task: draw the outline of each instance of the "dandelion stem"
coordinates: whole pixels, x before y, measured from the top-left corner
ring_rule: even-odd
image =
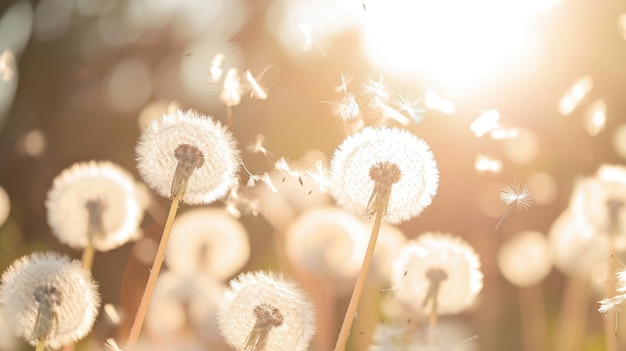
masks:
[[[91,270],[93,263],[95,252],[94,246],[93,245],[92,240],[88,240],[88,242],[82,253],[82,265],[85,270]]]
[[[513,206],[512,203],[507,210],[503,215],[495,227],[494,230],[498,230],[503,221],[510,212],[512,210]]]
[[[171,231],[171,229],[183,192],[178,192],[174,197],[172,201],[164,229],[149,276],[134,322],[131,328],[127,343],[125,349],[127,351],[132,351],[136,344],[145,319],[151,298],[164,258],[167,245]]]
[[[35,351],[45,351],[45,341],[43,340],[39,340],[36,346],[36,347]]]
[[[334,351],[343,351],[345,348],[349,334],[356,312],[360,298],[364,288],[366,279],[371,263],[384,212],[384,210],[379,208],[376,212],[376,215],[365,256],[359,273],[351,299],[349,303]]]
[[[585,340],[586,323],[587,319],[586,315],[589,301],[590,289],[589,283],[586,279],[579,277],[569,277],[566,285],[560,309],[560,326],[557,339],[556,351],[574,351],[581,350]]]

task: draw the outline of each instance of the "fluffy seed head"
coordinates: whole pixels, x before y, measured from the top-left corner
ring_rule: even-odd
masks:
[[[222,334],[230,345],[239,351],[248,350],[253,346],[252,350],[262,350],[257,347],[264,345],[266,350],[281,351],[302,351],[307,349],[309,342],[315,331],[315,318],[313,310],[305,295],[295,283],[275,274],[260,271],[253,273],[243,273],[230,282],[230,287],[218,309],[218,320]]]
[[[366,128],[346,138],[333,154],[330,168],[331,194],[339,205],[360,216],[369,216],[373,207],[383,204],[385,192],[390,190],[387,209],[384,220],[392,224],[402,222],[420,214],[430,204],[438,186],[438,172],[435,160],[427,144],[409,132],[395,128]]]
[[[458,313],[473,303],[483,285],[483,275],[480,269],[480,262],[477,255],[471,246],[461,239],[446,233],[435,233],[424,233],[408,243],[394,264],[393,284],[397,289],[397,296],[399,300],[412,306],[417,310],[428,307],[427,302],[433,300],[433,293],[437,293],[438,313],[449,314]]]
[[[188,211],[177,217],[174,221],[165,259],[168,266],[171,270],[181,273],[193,273],[200,272],[209,274],[218,279],[227,279],[240,270],[248,261],[250,254],[250,246],[246,229],[240,222],[230,216],[224,209],[200,208]]]
[[[285,242],[287,253],[291,261],[296,263],[306,270],[318,276],[333,280],[333,287],[348,291],[354,287],[354,280],[360,269],[365,252],[369,233],[369,228],[358,218],[346,211],[333,206],[326,206],[307,211],[297,218],[290,226],[287,231]]]
[[[91,329],[98,311],[100,300],[96,285],[93,281],[90,272],[83,269],[80,262],[71,260],[67,257],[52,253],[35,253],[17,260],[2,274],[0,289],[0,312],[6,320],[12,321],[11,326],[14,333],[34,346],[40,338],[45,338],[46,347],[57,349],[64,345],[72,343],[84,337]]]
[[[48,224],[59,241],[75,249],[83,249],[90,240],[96,250],[107,251],[118,247],[131,240],[137,239],[141,233],[138,228],[143,216],[143,209],[146,203],[141,190],[130,174],[120,167],[110,162],[104,161],[90,161],[75,164],[61,172],[54,180],[52,186],[47,195],[46,203]]]
[[[182,201],[191,204],[208,204],[224,196],[238,182],[237,175],[240,166],[239,151],[235,147],[236,142],[230,132],[217,121],[191,110],[185,111],[178,110],[174,113],[165,115],[152,121],[141,133],[136,149],[138,171],[149,186],[163,197],[172,197],[172,191],[184,190]]]

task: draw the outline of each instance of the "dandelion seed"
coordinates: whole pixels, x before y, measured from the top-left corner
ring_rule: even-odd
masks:
[[[611,298],[606,298],[599,301],[600,306],[598,309],[599,312],[604,315],[605,318],[609,318],[612,314],[616,314],[621,313],[621,309],[620,305],[626,300],[626,295],[618,295]]]
[[[278,191],[278,190],[275,185],[274,185],[271,177],[269,173],[266,172],[262,174],[261,180],[273,191],[271,192],[277,193]]]
[[[15,72],[15,57],[13,52],[9,49],[5,49],[0,56],[0,75],[5,83],[9,81],[14,78]]]
[[[257,81],[250,71],[246,70],[244,73],[244,76],[250,85],[251,90],[250,97],[256,98],[262,100],[264,100],[268,98],[268,94],[266,88],[262,87]]]
[[[410,123],[410,119],[405,116],[400,112],[384,102],[379,97],[375,97],[371,100],[370,105],[375,109],[380,109],[384,117],[392,119],[405,126]]]
[[[241,274],[230,282],[230,286],[219,307],[217,317],[222,334],[230,345],[238,351],[260,351],[264,350],[285,351],[302,351],[306,349],[315,331],[315,316],[311,305],[306,296],[295,283],[275,274],[258,271],[253,273],[245,273]]]
[[[442,97],[435,91],[431,89],[427,89],[425,93],[425,103],[428,108],[437,110],[447,115],[453,114],[455,110],[454,104],[450,101]]]
[[[246,149],[251,152],[254,153],[260,153],[264,155],[266,157],[268,157],[268,151],[264,145],[265,143],[265,135],[261,134],[257,134],[254,139],[254,142],[248,145]]]
[[[418,108],[419,100],[411,99],[409,95],[405,94],[406,95],[399,95],[399,97],[394,100],[395,105],[400,112],[405,113],[409,116],[411,122],[415,124],[420,123],[423,119],[425,110]]]
[[[177,191],[184,189],[183,201],[189,204],[208,204],[226,195],[230,189],[238,183],[237,173],[240,167],[239,152],[235,147],[236,142],[229,131],[211,118],[190,110],[185,112],[179,110],[176,114],[163,116],[159,119],[153,120],[140,136],[136,149],[137,157],[137,167],[141,176],[151,188],[157,191],[161,196],[168,197],[173,196],[172,190]]]
[[[341,83],[340,85],[336,87],[334,91],[337,93],[342,93],[347,94],[347,85],[351,82],[353,78],[349,75],[345,75],[344,73],[341,73]]]
[[[229,68],[224,79],[223,86],[220,96],[221,101],[228,107],[239,105],[241,101],[242,89],[240,81],[239,74],[237,68]]]
[[[331,160],[330,172],[331,194],[339,205],[360,216],[366,217],[371,215],[372,211],[379,206],[386,210],[384,220],[389,223],[398,223],[418,215],[430,204],[438,186],[438,172],[434,158],[428,146],[424,141],[405,131],[394,128],[367,128],[350,136],[335,150]]]
[[[313,166],[306,170],[307,178],[311,179],[317,185],[320,192],[325,193],[329,189],[330,185],[328,170],[323,161],[319,160],[313,163]]]
[[[211,61],[210,68],[210,73],[212,81],[215,82],[219,81],[219,79],[221,79],[223,73],[223,69],[221,67],[222,63],[224,62],[225,58],[224,54],[220,53],[216,53],[218,54],[215,54]]]
[[[91,161],[78,163],[64,170],[54,179],[53,184],[47,195],[46,204],[48,222],[54,235],[63,243],[75,249],[84,249],[91,244],[97,251],[109,251],[139,237],[141,233],[139,226],[143,216],[143,210],[146,204],[142,197],[142,192],[128,172],[113,163],[105,161]]]
[[[388,101],[390,97],[389,88],[384,85],[383,82],[384,78],[380,74],[378,80],[369,79],[367,82],[362,84],[363,92],[365,96],[378,98],[384,101]]]
[[[338,103],[331,103],[332,108],[332,112],[341,119],[345,121],[356,120],[361,114],[360,108],[357,102],[354,94],[346,92],[342,100]]]
[[[499,173],[502,169],[502,163],[500,160],[491,158],[487,156],[480,154],[476,154],[474,166],[476,171],[480,173],[486,172]]]
[[[510,213],[511,209],[515,206],[519,210],[526,209],[532,205],[531,193],[526,184],[522,185],[516,182],[510,185],[505,186],[500,193],[500,199],[509,207],[499,221],[495,228],[496,231],[500,226],[506,216]]]
[[[72,261],[68,257],[52,253],[35,253],[17,260],[2,274],[0,289],[0,311],[5,319],[13,321],[10,325],[15,335],[21,337],[34,346],[40,342],[44,342],[45,346],[54,349],[73,343],[83,338],[91,329],[97,315],[100,299],[96,286],[89,271],[83,269],[79,261]]]
[[[299,175],[300,177],[300,172],[296,170],[292,169],[292,168],[287,160],[283,157],[281,157],[275,162],[274,167],[275,169],[284,174],[287,174],[297,178]]]
[[[486,134],[499,127],[500,125],[499,118],[500,120],[500,115],[498,111],[494,109],[485,111],[475,120],[474,120],[470,126],[470,130],[478,137],[481,137]]]

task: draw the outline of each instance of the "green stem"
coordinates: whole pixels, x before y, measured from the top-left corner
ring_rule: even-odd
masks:
[[[134,322],[131,328],[128,340],[126,344],[125,351],[132,351],[137,343],[148,309],[151,298],[165,255],[167,245],[171,231],[171,229],[178,207],[183,192],[178,192],[172,201],[164,229],[149,276]]]
[[[366,279],[371,263],[384,211],[380,209],[376,211],[376,215],[365,256],[359,273],[351,299],[349,303],[334,351],[344,351],[348,338],[351,327],[355,317],[357,308],[364,288]]]

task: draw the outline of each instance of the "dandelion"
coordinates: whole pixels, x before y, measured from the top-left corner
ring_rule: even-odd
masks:
[[[172,271],[166,271],[159,278],[154,291],[152,306],[146,318],[146,327],[160,339],[168,343],[176,343],[179,335],[186,330],[192,330],[205,341],[213,341],[218,339],[216,314],[218,306],[222,299],[226,290],[226,286],[208,274],[195,272],[183,273]]]
[[[505,186],[500,193],[500,199],[509,207],[503,215],[497,224],[495,230],[499,228],[503,221],[510,212],[514,205],[519,210],[528,208],[532,203],[531,194],[526,184],[513,183],[513,184]]]
[[[10,206],[10,199],[7,193],[4,188],[0,186],[0,228],[5,223],[9,216],[11,204]]]
[[[209,117],[190,111],[184,112],[179,110],[176,114],[166,115],[152,122],[142,133],[136,148],[137,154],[137,166],[141,175],[151,187],[163,196],[173,198],[150,274],[125,348],[132,350],[137,342],[148,308],[154,287],[163,261],[173,222],[177,211],[178,205],[181,200],[190,204],[206,204],[225,196],[238,182],[237,173],[240,165],[239,152],[235,147],[235,142],[230,132]]]
[[[430,309],[430,327],[436,325],[438,314],[452,314],[460,312],[472,304],[483,287],[483,275],[480,269],[480,262],[478,256],[471,246],[460,238],[447,233],[429,232],[421,235],[407,244],[400,254],[394,265],[392,280],[393,285],[397,287],[396,295],[399,300],[411,306],[417,310]]]
[[[217,317],[221,332],[229,344],[238,351],[260,351],[264,350],[285,351],[302,351],[307,349],[309,342],[315,331],[315,317],[312,306],[305,295],[295,283],[281,276],[261,271],[251,273],[243,273],[230,282],[230,286],[219,307]]]
[[[96,285],[89,272],[81,267],[81,263],[55,253],[34,253],[16,260],[2,275],[0,289],[0,312],[5,319],[12,321],[11,326],[14,334],[24,339],[41,351],[46,347],[56,349],[82,339],[91,329],[97,315],[100,299]]]
[[[507,280],[517,286],[522,287],[526,287],[534,285],[546,277],[549,273],[552,267],[552,255],[549,243],[545,235],[539,232],[533,231],[524,231],[516,234],[508,239],[500,246],[497,257],[498,266],[500,271]]]
[[[345,282],[352,282],[359,270],[365,249],[366,240],[368,229],[363,222],[351,214],[339,208],[328,206],[309,210],[298,217],[288,229],[285,240],[286,250],[290,260],[297,263],[308,271],[322,277],[328,277],[334,280],[333,286],[342,288],[351,286]]]
[[[170,270],[180,273],[189,274],[196,272],[200,272],[211,275],[217,279],[226,279],[243,267],[247,263],[250,253],[250,245],[245,227],[238,221],[230,216],[225,210],[212,208],[200,208],[185,212],[174,221],[167,251],[166,262]]]
[[[147,202],[143,199],[141,191],[130,174],[120,167],[108,161],[92,161],[77,163],[61,172],[54,180],[52,186],[47,195],[46,205],[48,222],[55,236],[63,243],[75,249],[84,249],[83,260],[86,269],[90,269],[93,258],[93,250],[106,251],[116,248],[131,240],[137,239],[142,232],[138,228],[143,216],[143,210]]]
[[[438,172],[434,158],[428,146],[424,141],[405,131],[394,128],[373,128],[369,127],[348,137],[337,149],[332,156],[330,170],[331,194],[339,205],[360,216],[371,216],[376,206],[384,207],[385,221],[392,224],[398,223],[418,215],[430,204],[438,186]],[[384,173],[389,173],[389,178],[385,178]],[[384,206],[388,196],[388,203]]]
[[[398,129],[397,128],[367,128],[348,137],[336,150],[333,155],[330,168],[331,194],[339,205],[360,216],[376,215],[365,256],[334,351],[343,351],[345,346],[372,259],[381,223],[383,218],[389,223],[394,224],[418,215],[430,204],[438,185],[438,172],[434,158],[427,144],[410,133]]]
[[[238,182],[237,175],[239,168],[239,151],[235,149],[235,141],[231,133],[218,122],[208,117],[191,110],[185,111],[178,110],[175,114],[166,114],[159,119],[153,120],[141,134],[136,148],[137,156],[137,167],[141,176],[151,188],[164,197],[170,198],[180,191],[182,201],[193,205],[208,204],[224,196]]]

